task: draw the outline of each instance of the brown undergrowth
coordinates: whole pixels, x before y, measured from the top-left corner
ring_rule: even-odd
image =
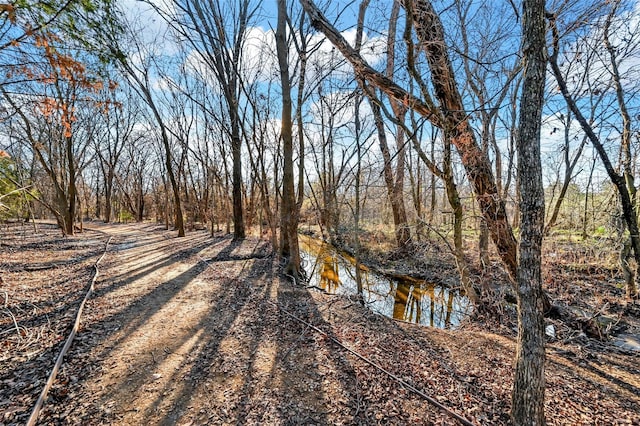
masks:
[[[2,229],[0,271],[3,315],[0,321],[0,424],[24,424],[61,346],[90,277],[90,268],[100,254],[108,234],[115,238],[102,264],[95,295],[86,306],[81,328],[42,412],[39,424],[199,424],[456,424],[455,420],[382,371],[337,345],[336,340],[476,424],[508,424],[514,333],[509,323],[468,324],[456,331],[438,330],[397,322],[371,312],[346,297],[331,296],[293,284],[281,275],[267,242],[254,238],[234,242],[229,235],[192,232],[182,239],[153,225],[105,225],[94,223],[80,236],[64,238],[52,227],[43,225],[37,235],[27,228]],[[547,414],[550,424],[640,424],[640,386],[639,357],[603,341],[579,335],[564,335],[559,323],[557,335],[548,345]],[[584,285],[576,278],[571,285]]]

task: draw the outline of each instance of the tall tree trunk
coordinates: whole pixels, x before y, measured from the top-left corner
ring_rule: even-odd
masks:
[[[166,178],[163,177],[164,201],[164,214],[165,230],[169,230],[170,220],[170,202],[168,184],[167,186]]]
[[[544,226],[544,194],[540,153],[540,135],[546,71],[545,38],[546,33],[544,9],[545,0],[525,0],[523,4],[523,31],[524,77],[521,97],[518,139],[518,171],[521,194],[520,210],[521,218],[518,273],[516,291],[518,302],[518,332],[514,384],[512,395],[512,418],[515,425],[545,425],[544,405],[545,385],[544,369],[545,359],[544,336],[544,298],[541,273],[541,250]]]
[[[451,161],[451,147],[446,135],[445,140],[443,167],[443,180],[445,184],[446,195],[453,212],[454,225],[454,253],[456,260],[456,265],[459,273],[461,284],[468,298],[476,305],[478,301],[477,293],[473,287],[469,273],[468,264],[465,257],[462,234],[463,208],[454,179]]]
[[[276,44],[282,90],[281,136],[283,144],[283,185],[281,215],[281,237],[280,254],[288,260],[285,271],[296,278],[300,275],[300,256],[297,231],[298,225],[293,167],[293,141],[291,87],[289,75],[288,53],[286,35],[287,9],[285,0],[278,0],[278,16],[276,32]]]
[[[383,174],[393,217],[396,241],[396,244],[399,249],[407,248],[411,241],[411,237],[407,223],[406,211],[403,198],[403,184],[396,185],[393,172],[391,160],[391,155],[388,146],[386,128],[380,107],[372,99],[370,102],[375,124],[377,130],[379,145],[383,158]],[[398,133],[396,137],[403,141],[402,135],[404,132],[397,126]],[[404,148],[401,155],[404,156]],[[404,142],[398,142],[402,145]],[[404,175],[404,166],[402,174]]]
[[[110,223],[112,218],[111,217],[111,212],[112,210],[111,206],[112,202],[113,186],[114,175],[111,167],[109,167],[106,177],[105,182],[105,205],[106,203],[104,223]]]
[[[391,155],[387,144],[386,137],[379,136],[380,146],[384,161],[384,176],[394,221],[396,244],[400,250],[408,250],[411,244],[411,236],[404,201],[404,180],[406,151],[405,146],[405,132],[401,125],[396,125],[396,152],[395,156],[396,160],[395,174],[392,167]],[[392,7],[387,37],[387,57],[386,74],[387,78],[392,79],[395,71],[395,41],[397,24],[400,8],[400,2],[394,0]],[[395,99],[391,97],[390,102],[394,114],[399,123],[403,123],[408,108]]]
[[[479,251],[479,259],[482,270],[486,270],[489,265],[489,230],[486,221],[483,217],[479,217],[479,239],[478,243]]]
[[[65,214],[65,225],[66,229],[65,233],[68,235],[74,235],[75,231],[74,226],[76,214],[77,202],[77,190],[76,181],[77,177],[76,166],[73,149],[73,136],[70,135],[65,137],[67,162],[68,171],[67,172],[68,185],[67,192],[67,206]]]
[[[239,129],[233,129],[232,134],[232,195],[233,213],[234,239],[243,239],[245,236],[242,188],[242,173],[241,150],[242,142],[240,136]],[[238,125],[232,125],[234,128]]]
[[[178,184],[173,171],[170,148],[167,135],[163,125],[161,126],[162,134],[162,138],[165,149],[165,163],[167,172],[174,196],[175,214],[175,227],[178,231],[178,237],[185,237],[185,232],[184,221],[181,203],[180,192]]]
[[[144,212],[145,204],[144,195],[143,180],[143,176],[140,174],[137,179],[138,179],[137,186],[138,186],[137,191],[137,222],[143,222],[144,218]]]
[[[96,198],[95,200],[96,204],[95,205],[96,211],[95,216],[96,214],[96,218],[100,218],[102,213],[101,208],[100,192],[99,177],[99,172],[97,172],[96,175],[96,183],[95,194]]]
[[[486,221],[482,215],[479,219],[479,237],[478,241],[479,259],[481,267],[483,271],[489,266],[489,229]],[[481,144],[484,155],[488,156],[489,140],[489,119],[488,114],[482,114],[482,128],[483,126],[481,138],[482,140]],[[496,181],[497,193],[501,194],[500,176],[498,174]],[[496,158],[500,157],[500,153],[496,153]],[[481,102],[485,101],[481,98]]]
[[[605,23],[604,32],[604,40],[605,46],[609,55],[611,72],[616,93],[616,97],[622,120],[621,151],[623,174],[634,215],[637,221],[637,212],[636,207],[637,201],[636,192],[637,192],[634,181],[634,173],[632,165],[631,142],[631,118],[624,97],[624,89],[622,85],[619,69],[616,58],[616,48],[611,44],[610,37],[610,29],[612,21],[615,16],[620,4],[620,0],[615,0]],[[631,236],[623,243],[623,247],[620,253],[620,261],[624,272],[626,285],[626,294],[629,299],[638,296],[637,281],[640,278],[640,255],[635,251],[636,267],[637,269],[635,274],[629,265],[628,261],[631,256],[631,248],[634,244]],[[635,245],[635,249],[639,248]]]
[[[303,113],[303,104],[305,97],[306,78],[308,58],[307,49],[307,40],[303,35],[296,45],[299,62],[299,76],[297,86],[297,93],[296,112],[298,144],[298,196],[296,209],[296,213],[299,217],[304,199],[305,153],[305,139]],[[299,34],[302,35],[303,33],[304,24],[306,21],[304,13],[301,13],[299,23]]]

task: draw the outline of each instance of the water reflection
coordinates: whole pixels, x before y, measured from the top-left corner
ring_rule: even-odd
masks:
[[[447,328],[456,327],[469,312],[471,307],[467,298],[450,289],[420,280],[407,277],[400,279],[385,277],[361,265],[363,297],[370,309],[392,318],[434,327]],[[300,249],[306,272],[310,278],[310,284],[318,287],[332,294],[357,294],[357,289],[355,274],[355,259],[344,253],[339,253],[333,246],[307,236],[300,236]]]
[[[339,269],[337,258],[338,257],[329,255],[327,251],[323,251],[317,258],[318,260],[322,259],[320,273],[320,278],[319,287],[330,293],[335,293],[341,283],[338,273]]]

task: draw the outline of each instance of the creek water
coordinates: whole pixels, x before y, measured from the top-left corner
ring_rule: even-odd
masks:
[[[468,299],[457,291],[446,287],[410,277],[388,277],[364,266],[360,266],[363,288],[363,297],[366,305],[374,311],[394,319],[440,328],[455,328],[470,313],[471,305]],[[338,250],[330,244],[304,235],[300,235],[300,249],[304,268],[312,285],[316,286],[331,294],[357,294],[355,259],[351,256]]]

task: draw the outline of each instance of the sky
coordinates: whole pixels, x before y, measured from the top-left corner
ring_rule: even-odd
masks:
[[[267,80],[277,68],[274,55],[265,55],[265,52],[273,51],[275,43],[271,28],[275,25],[276,13],[276,0],[263,1],[254,27],[250,28],[244,61],[248,64],[253,64],[257,72],[255,78]],[[559,147],[563,144],[564,132],[564,125],[558,116],[548,108],[544,118],[542,133],[543,160],[556,162],[562,153]],[[164,34],[167,29],[166,23],[145,3],[134,0],[124,0],[123,4],[127,14],[138,22],[144,22],[145,33],[151,41],[157,34]],[[340,2],[330,2],[329,16],[337,16],[342,7],[347,5],[347,9],[342,12],[338,27],[344,30],[345,38],[353,42],[355,34],[355,15],[358,2]],[[384,30],[373,28],[367,40],[372,49],[365,49],[368,61],[374,65],[383,60],[385,47]],[[637,52],[621,64],[621,71],[629,75],[636,75],[636,78],[626,79],[624,83],[636,90],[635,85],[640,81],[637,77],[640,69],[640,48]],[[624,21],[628,28],[637,28],[640,21],[640,0],[626,14]],[[324,42],[316,55],[318,62],[336,60],[336,54],[330,43]],[[384,6],[384,2],[373,3],[369,11],[371,16],[389,13],[380,9]],[[584,64],[574,61],[572,74],[579,78],[585,71]],[[581,131],[575,120],[571,125],[571,134],[578,144]],[[596,40],[598,29],[593,27],[592,33],[586,32],[583,36],[587,42],[591,39]],[[154,0],[159,7],[167,8],[171,0]],[[591,74],[594,69],[603,69],[609,65],[602,63],[592,65]],[[622,31],[614,32],[613,43],[624,41],[619,39]],[[194,67],[198,67],[198,58],[194,54],[189,59]],[[345,74],[350,74],[351,68],[345,63],[342,67]],[[172,51],[171,42],[167,41],[164,46],[167,51]],[[586,163],[590,162],[591,155],[588,151],[584,157]],[[631,106],[637,111],[638,100],[634,99]],[[162,82],[156,82],[156,88],[165,87]],[[609,128],[611,135],[615,136],[616,128]],[[262,60],[261,58],[271,57],[271,62]],[[506,139],[500,142],[505,150]],[[553,82],[553,77],[549,74],[548,81]],[[316,35],[316,40],[322,38]],[[570,46],[567,51],[572,51]]]

